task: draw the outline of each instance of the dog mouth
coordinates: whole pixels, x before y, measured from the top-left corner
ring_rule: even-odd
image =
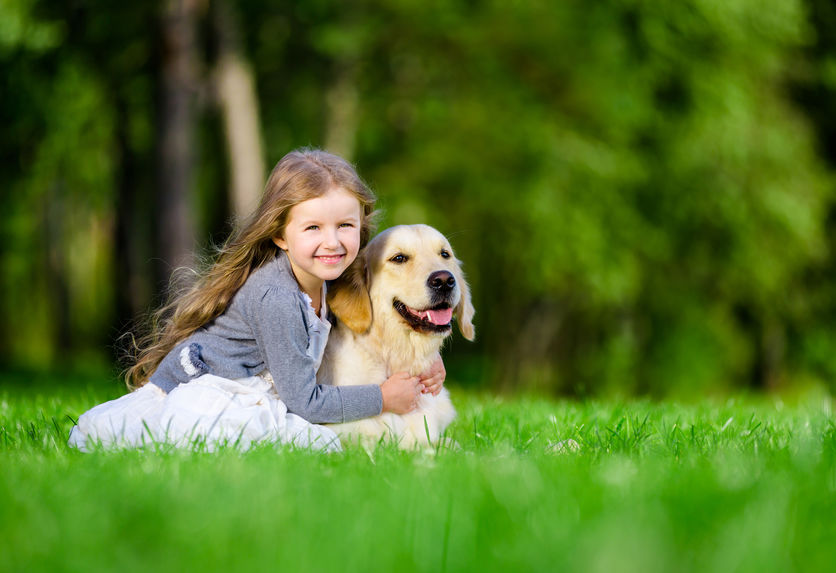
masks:
[[[439,304],[427,309],[421,310],[417,310],[409,307],[401,301],[394,299],[393,306],[398,312],[413,329],[420,331],[443,333],[449,331],[451,326],[453,311],[452,307],[446,303]]]

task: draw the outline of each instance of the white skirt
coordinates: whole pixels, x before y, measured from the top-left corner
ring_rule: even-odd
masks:
[[[222,446],[245,450],[258,443],[279,443],[331,452],[341,450],[339,439],[330,428],[310,423],[287,410],[285,404],[279,399],[269,375],[231,380],[207,374],[177,387],[167,394],[151,383],[117,399],[101,404],[82,414],[69,436],[69,444],[86,453],[96,449],[137,448],[158,445],[213,451]]]

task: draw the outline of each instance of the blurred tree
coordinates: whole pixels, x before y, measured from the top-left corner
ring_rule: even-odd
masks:
[[[255,79],[242,48],[240,38],[241,34],[239,20],[233,5],[224,0],[216,0],[211,3],[218,55],[214,73],[214,83],[223,115],[230,175],[229,190],[231,197],[232,211],[238,219],[244,218],[255,209],[260,198],[265,178],[264,154],[261,143],[259,109],[255,87]]]
[[[107,276],[111,264],[102,240],[108,236],[108,220],[103,215],[109,200],[113,172],[109,152],[112,146],[113,115],[101,81],[76,49],[58,49],[73,40],[73,13],[65,20],[53,18],[43,7],[27,1],[3,3],[0,62],[4,70],[2,88],[4,133],[0,163],[5,192],[2,225],[2,299],[3,333],[0,351],[23,362],[42,364],[76,353],[80,356],[92,346],[106,347],[112,302]]]
[[[836,386],[836,306],[836,243],[836,202],[832,201],[828,204],[826,217],[828,250],[830,256],[807,269],[799,280],[801,292],[794,302],[797,317],[789,326],[787,351],[793,362],[792,367],[794,371],[808,370],[817,378],[829,380],[832,388]],[[805,3],[808,10],[808,19],[814,39],[805,46],[803,55],[792,71],[793,91],[796,100],[809,118],[817,136],[817,151],[829,164],[832,172],[836,164],[836,4],[827,0],[809,0]]]
[[[198,70],[197,21],[201,0],[164,0],[161,22],[161,52],[157,134],[158,170],[158,204],[157,251],[160,257],[157,275],[158,284],[167,284],[172,268],[180,266],[194,267],[195,238],[194,203],[192,199],[194,181],[193,168],[196,122],[195,100],[199,86]]]

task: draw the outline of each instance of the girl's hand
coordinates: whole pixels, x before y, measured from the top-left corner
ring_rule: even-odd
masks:
[[[417,405],[418,399],[424,387],[419,376],[411,376],[405,372],[399,372],[389,377],[381,386],[381,391],[383,399],[383,412],[391,412],[397,414],[405,414],[413,410]]]
[[[444,381],[446,377],[446,371],[440,355],[438,355],[435,361],[428,370],[420,375],[421,382],[424,387],[423,393],[430,393],[434,396],[437,396],[440,392],[443,386]]]

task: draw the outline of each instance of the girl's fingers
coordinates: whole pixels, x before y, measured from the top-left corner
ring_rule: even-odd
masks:
[[[435,397],[439,394],[443,386],[442,381],[435,381],[434,383],[430,383],[424,382],[425,390],[424,388],[423,393],[432,393]]]
[[[443,362],[439,356],[434,363],[426,371],[421,374],[421,378],[426,379],[430,378],[434,378],[440,376],[444,378],[446,374],[446,371],[444,367]]]

